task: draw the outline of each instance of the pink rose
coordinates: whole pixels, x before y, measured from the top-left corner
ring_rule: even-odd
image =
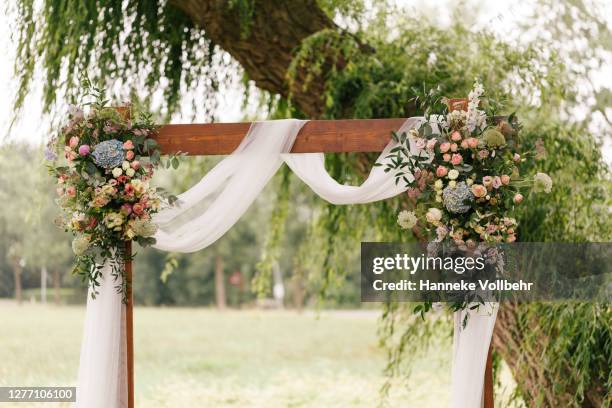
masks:
[[[462,137],[461,136],[460,132],[456,131],[453,131],[451,135],[451,140],[455,141],[460,141]]]
[[[449,153],[445,153],[443,156],[443,160],[448,162],[449,161],[451,160],[451,155]]]
[[[441,153],[445,153],[449,151],[450,147],[450,143],[446,142],[445,142],[440,145],[440,151]]]
[[[502,175],[501,177],[501,181],[503,185],[508,185],[510,182],[510,176],[506,175]]]
[[[132,141],[130,140],[126,140],[128,141],[124,142],[123,147],[124,150],[130,150],[134,149],[134,145]]]
[[[132,169],[136,170],[140,169],[141,166],[139,161],[135,160],[137,161],[133,161],[131,164]]]
[[[521,156],[517,153],[515,153],[513,157],[513,159],[515,162],[519,162],[521,160]]]
[[[135,157],[135,155],[134,151],[130,150],[128,151],[127,151],[126,155],[126,159],[130,161]]]
[[[480,158],[483,159],[487,158],[489,156],[489,152],[486,150],[480,150],[478,153]]]
[[[133,186],[134,185],[127,183],[129,184],[125,184],[124,191],[124,193],[131,196],[134,194],[135,190]]]
[[[79,142],[79,138],[76,136],[74,136],[69,139],[69,146],[73,149],[77,147]]]
[[[500,188],[502,184],[501,180],[499,176],[495,176],[493,179],[492,184],[493,188],[498,189]]]
[[[432,151],[434,148],[437,142],[437,140],[435,139],[429,139],[427,142],[427,147],[426,145],[427,150],[428,150]]]
[[[520,204],[523,200],[523,195],[519,193],[518,193],[514,196],[513,200],[515,204]]]
[[[440,178],[446,176],[448,172],[448,170],[447,168],[443,166],[439,166],[436,170],[436,176]]]
[[[507,239],[507,242],[511,243],[516,241],[516,236],[512,234],[513,235],[509,235]]]
[[[464,139],[461,143],[460,145],[462,149],[467,149],[469,146],[468,141]]]
[[[69,197],[75,197],[76,195],[76,188],[73,186],[68,186],[65,191],[66,195]]]
[[[82,156],[87,156],[90,152],[90,146],[85,144],[79,147],[79,154]]]
[[[456,143],[452,143],[450,147],[450,148],[452,152],[456,152],[458,149],[458,145]]]
[[[132,208],[133,213],[139,216],[143,214],[144,210],[144,206],[140,203],[135,203]]]
[[[472,137],[467,139],[467,144],[468,142],[469,147],[474,149],[477,148],[478,144],[478,139]]]
[[[421,192],[419,189],[415,188],[409,188],[407,191],[409,198],[414,199],[418,198],[421,193]]]
[[[484,197],[487,193],[487,188],[482,185],[478,184],[474,184],[473,186],[472,184],[471,190],[475,197],[479,198]]]
[[[453,154],[451,159],[451,163],[456,166],[460,164],[461,163],[463,159],[461,155],[462,154]]]
[[[514,230],[513,228],[509,228],[507,231],[508,234],[514,234]]]
[[[126,203],[121,206],[121,212],[122,212],[127,216],[129,216],[132,212],[132,207],[130,204]]]
[[[489,188],[491,187],[493,182],[493,178],[490,176],[486,176],[484,177],[483,178],[483,183],[485,187]]]

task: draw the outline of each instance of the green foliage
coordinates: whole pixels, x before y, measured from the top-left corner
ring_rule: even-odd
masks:
[[[522,143],[524,150],[536,149],[539,142],[547,152],[535,165],[555,179],[555,187],[549,196],[529,197],[530,205],[523,208],[519,215],[519,239],[525,241],[610,241],[612,222],[609,216],[611,183],[606,165],[602,162],[599,141],[587,128],[588,122],[569,123],[562,118],[582,101],[575,88],[568,87],[586,73],[571,70],[562,62],[559,48],[542,39],[522,47],[512,46],[488,32],[472,32],[457,22],[448,29],[440,29],[417,17],[400,19],[398,31],[391,42],[384,20],[355,35],[375,49],[376,53],[358,52],[357,41],[341,40],[334,32],[322,32],[305,41],[291,67],[311,67],[316,75],[328,61],[320,49],[337,47],[331,54],[334,61],[343,61],[342,69],[331,69],[325,84],[326,118],[362,117],[404,117],[420,114],[431,89],[450,97],[466,96],[472,81],[479,77],[492,98],[515,108],[525,127]],[[555,385],[554,392],[571,406],[579,406],[590,388],[610,389],[610,373],[604,369],[611,365],[610,323],[612,314],[608,306],[595,304],[566,304],[550,305],[532,304],[519,308],[526,333],[522,346],[527,350],[539,346],[543,336],[550,343],[540,349],[542,360],[538,364]],[[319,273],[324,282],[343,275],[336,272],[341,262],[330,268],[330,261],[340,260],[345,246],[340,244],[356,237],[375,236],[380,240],[397,240],[398,228],[394,226],[395,214],[404,204],[399,199],[362,207],[358,210],[325,206],[315,234],[324,254],[317,267],[311,266],[312,273]],[[401,372],[407,357],[416,351],[427,348],[433,326],[443,324],[443,319],[416,321],[412,316],[414,305],[387,304],[381,330],[382,342],[389,350],[388,373],[393,375]],[[327,159],[328,166],[338,181],[356,183],[367,171],[368,166],[352,155],[335,155]],[[528,394],[523,377],[517,374],[518,394],[537,405],[536,397]],[[375,214],[377,222],[374,226],[368,214]],[[526,175],[535,168],[525,168]],[[525,371],[534,365],[524,364]],[[401,240],[412,239],[404,235]]]
[[[94,82],[100,83],[103,88],[112,89],[114,85],[119,85],[124,90],[119,97],[124,98],[138,91],[150,102],[151,95],[162,90],[168,115],[177,109],[182,87],[194,87],[204,83],[207,94],[204,99],[209,101],[205,108],[211,113],[210,96],[216,91],[218,80],[212,66],[214,47],[183,13],[163,0],[147,0],[122,2],[113,0],[44,0],[41,5],[31,0],[16,1],[13,12],[16,18],[17,57],[14,70],[20,84],[14,105],[16,109],[21,108],[29,91],[35,69],[42,68],[45,77],[44,104],[46,110],[50,110],[60,94],[64,91],[69,102],[75,103],[79,95],[79,79],[81,74],[88,72]]]

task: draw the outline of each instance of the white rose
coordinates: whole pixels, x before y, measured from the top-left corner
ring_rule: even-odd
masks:
[[[127,161],[123,161],[122,165],[122,169],[125,170],[129,169],[130,167],[130,163]]]
[[[442,213],[439,209],[435,208],[429,208],[429,209],[426,214],[426,218],[429,223],[435,224],[439,223],[442,217]]]
[[[403,210],[405,211],[401,211],[398,215],[397,221],[401,228],[405,229],[409,229],[414,227],[416,224],[418,220],[414,212]]]
[[[434,184],[435,189],[437,190],[441,190],[443,187],[443,183],[441,179],[438,179]]]
[[[459,172],[455,169],[453,169],[448,172],[448,177],[450,180],[454,180],[458,178],[459,174]]]
[[[126,175],[130,177],[133,177],[135,173],[135,170],[131,168],[128,168],[126,171]]]
[[[82,236],[75,238],[72,243],[72,248],[75,255],[80,256],[84,254],[89,248],[90,244],[90,240],[89,237],[85,236]]]
[[[112,173],[113,177],[117,178],[121,176],[123,173],[123,172],[122,168],[119,167],[112,169]]]
[[[534,178],[534,183],[533,188],[534,192],[541,192],[550,193],[551,191],[553,182],[551,178],[545,173],[538,172]]]

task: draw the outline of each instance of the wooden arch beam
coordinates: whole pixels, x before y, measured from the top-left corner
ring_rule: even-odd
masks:
[[[321,120],[312,120],[305,124],[298,134],[291,153],[338,152],[381,152],[390,140],[392,131],[398,131],[406,119],[402,118],[386,119]],[[161,126],[156,137],[161,149],[162,154],[171,154],[181,152],[191,155],[226,155],[232,153],[238,146],[248,132],[252,123],[240,123],[184,124],[172,124]]]

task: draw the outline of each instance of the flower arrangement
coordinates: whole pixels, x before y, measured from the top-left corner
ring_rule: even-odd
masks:
[[[552,187],[552,180],[547,174],[540,173],[528,178],[521,176],[520,165],[537,152],[520,152],[518,140],[520,126],[514,115],[503,117],[494,116],[480,108],[484,93],[483,85],[476,82],[466,102],[460,100],[459,109],[452,109],[455,101],[444,100],[451,108],[443,114],[426,114],[420,125],[406,133],[392,135],[399,146],[390,152],[384,171],[394,171],[397,183],[403,182],[408,186],[407,194],[416,206],[414,211],[405,210],[399,213],[398,224],[405,229],[410,229],[420,224],[428,233],[429,240],[434,243],[450,243],[463,251],[472,251],[482,244],[510,243],[517,240],[517,221],[513,216],[514,209],[521,204],[529,191],[549,193]],[[432,309],[432,304],[426,304],[416,311],[422,313]],[[464,308],[466,304],[456,304],[450,308]]]
[[[53,139],[47,148],[46,157],[51,161],[50,172],[57,180],[58,203],[63,213],[57,224],[74,235],[72,246],[76,259],[74,272],[80,275],[93,288],[98,287],[102,264],[110,262],[118,290],[125,295],[126,287],[123,264],[126,260],[125,241],[135,241],[142,246],[155,244],[156,227],[150,217],[177,199],[150,185],[150,179],[162,162],[159,148],[154,138],[156,127],[151,120],[151,115],[141,112],[133,112],[133,117],[107,105],[103,92],[88,84],[88,96],[93,96],[95,100],[87,105],[87,112],[77,107],[71,108],[67,124],[60,129],[59,136]],[[164,165],[178,167],[178,159],[173,155]],[[58,152],[64,153],[62,160],[58,160]]]

